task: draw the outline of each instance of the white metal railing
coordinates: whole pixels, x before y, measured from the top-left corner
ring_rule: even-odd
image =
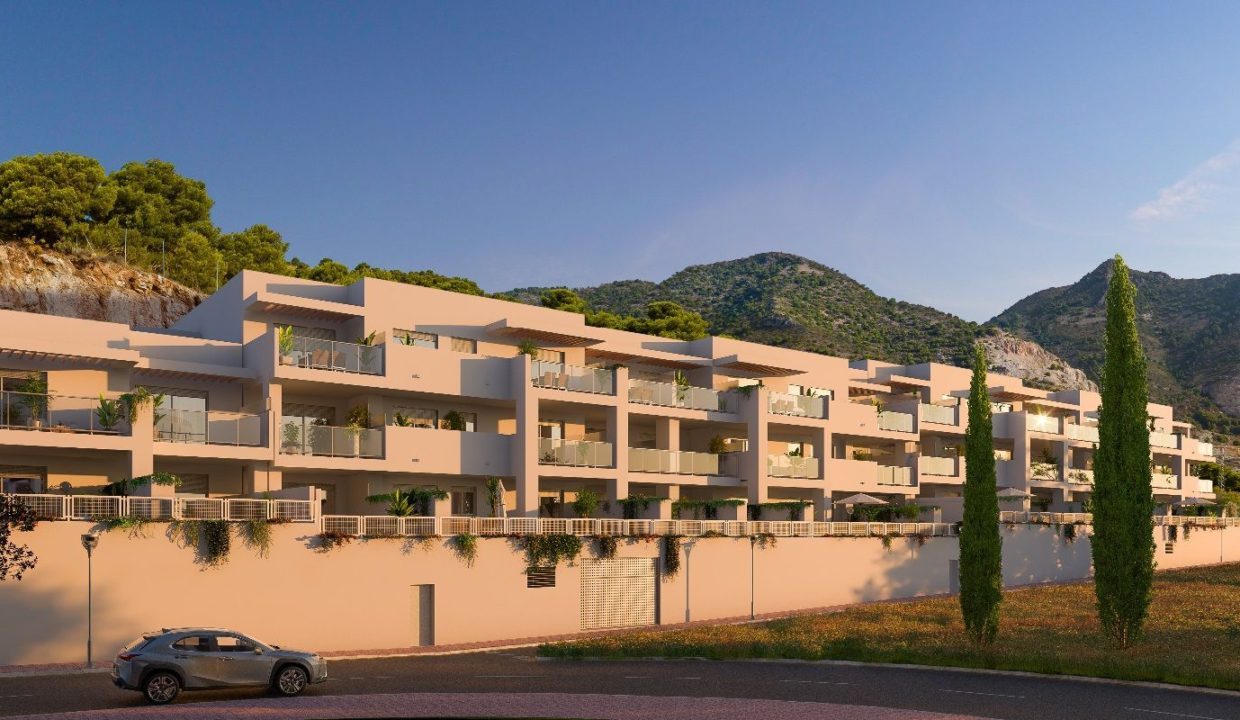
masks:
[[[323,531],[355,536],[388,537],[395,536],[428,537],[467,534],[492,537],[545,534],[569,534],[581,536],[626,536],[677,535],[699,537],[708,533],[737,537],[767,534],[783,537],[847,537],[897,535],[947,537],[955,534],[954,524],[909,522],[892,523],[874,522],[742,521],[650,520],[527,518],[350,516],[324,515],[321,520]]]
[[[1000,522],[1046,524],[1071,524],[1080,523],[1091,524],[1093,519],[1091,513],[1028,512],[1020,511],[1000,511]]]
[[[914,418],[913,414],[895,411],[885,411],[877,413],[878,429],[883,430],[901,432],[913,432]]]
[[[631,402],[641,404],[712,411],[735,412],[734,393],[727,393],[708,388],[637,379],[630,379],[627,399]]]
[[[15,494],[10,496],[32,508],[40,519],[53,520],[97,520],[130,517],[158,520],[189,519],[256,520],[280,520],[292,522],[311,522],[316,519],[312,501],[300,500],[245,498],[213,498],[69,495],[35,495]]]
[[[1098,427],[1070,423],[1065,425],[1065,435],[1072,439],[1089,442],[1099,442],[1099,432]]]
[[[958,408],[955,406],[943,406],[923,403],[920,406],[922,421],[926,422],[953,426],[957,424],[957,412]]]
[[[1163,489],[1175,489],[1179,488],[1179,476],[1175,474],[1159,473],[1152,473],[1152,487]]]
[[[921,456],[918,461],[918,465],[920,473],[925,475],[944,476],[954,476],[958,474],[958,458],[954,457],[945,457]]]
[[[878,465],[877,470],[877,483],[881,485],[902,486],[914,486],[914,481],[910,467],[898,466],[890,466]]]
[[[361,374],[378,375],[383,374],[383,346],[374,346],[301,336],[292,336],[289,347],[280,349],[280,364],[299,367]]]
[[[1149,433],[1149,442],[1151,446],[1171,449],[1175,449],[1179,447],[1179,435],[1175,434],[1153,431]]]
[[[13,391],[0,391],[0,429],[14,429],[69,433],[96,434],[130,434],[128,423],[123,419],[124,409],[119,400],[102,398]],[[112,413],[104,412],[104,403],[111,404]]]
[[[531,364],[531,382],[536,387],[557,389],[598,394],[615,394],[615,373],[608,369],[568,365],[563,363],[534,360]]]
[[[1027,414],[1027,425],[1029,430],[1053,434],[1059,434],[1062,432],[1061,427],[1061,418],[1056,416],[1032,414]]]
[[[160,410],[155,426],[156,441],[230,445],[239,446],[258,446],[262,444],[262,416],[254,414],[196,410]]]
[[[629,471],[636,472],[706,475],[720,475],[720,458],[717,454],[709,453],[642,448],[629,448]]]
[[[1223,527],[1240,527],[1240,517],[1187,516],[1181,515],[1155,515],[1153,524],[1161,526],[1180,526]]]
[[[771,392],[768,396],[768,411],[772,414],[816,418],[827,418],[828,401],[825,397],[801,395],[776,392]]]
[[[379,429],[308,424],[300,421],[285,421],[281,426],[281,439],[280,450],[281,454],[343,457],[378,458],[383,456],[383,430]]]
[[[770,454],[767,460],[767,474],[771,477],[778,477],[812,479],[820,478],[819,470],[820,466],[819,458],[813,457],[807,457],[789,456],[785,454]]]
[[[612,443],[592,441],[539,438],[538,453],[538,461],[543,464],[588,467],[613,467],[613,448]]]

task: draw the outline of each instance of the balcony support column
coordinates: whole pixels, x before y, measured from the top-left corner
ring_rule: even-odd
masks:
[[[750,505],[768,501],[768,481],[767,468],[769,449],[767,420],[769,416],[767,410],[769,399],[769,392],[765,387],[759,386],[750,391],[749,397],[741,397],[740,408],[740,415],[746,426],[748,442],[748,451],[740,454],[739,462],[741,478],[746,481],[748,492],[747,498]]]
[[[656,419],[656,447],[675,452],[680,450],[680,420],[677,418],[670,418],[660,417]]]
[[[269,461],[242,466],[242,494],[248,496],[256,496],[266,492],[275,492],[283,489],[282,471],[278,469],[272,469]]]
[[[154,472],[154,409],[149,403],[138,408],[136,417],[131,429],[131,449],[129,453],[128,478],[134,478],[149,475]],[[139,496],[162,497],[171,497],[176,493],[173,486],[148,483],[133,489],[132,494]]]
[[[657,484],[655,487],[655,496],[661,498],[666,498],[666,500],[657,503],[657,519],[664,520],[668,520],[672,519],[672,504],[680,499],[680,486],[675,484]]]
[[[531,361],[528,355],[520,354],[511,361],[511,384],[515,400],[516,434],[512,443],[512,467],[515,486],[516,506],[510,510],[510,517],[537,517],[539,505],[538,428],[538,400],[534,393],[531,381]]]

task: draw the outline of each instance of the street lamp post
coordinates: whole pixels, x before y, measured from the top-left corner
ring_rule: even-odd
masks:
[[[752,533],[749,537],[751,548],[750,564],[751,576],[751,584],[750,611],[751,620],[755,620],[755,573],[754,568],[756,537]]]
[[[688,541],[683,544],[685,559],[685,623],[691,622],[690,574],[690,559],[691,551],[694,545],[694,541]]]
[[[81,543],[86,551],[88,562],[88,594],[87,623],[88,627],[86,649],[86,666],[88,670],[92,667],[93,603],[93,581],[92,562],[93,550],[99,542],[99,535],[91,533],[81,535]]]

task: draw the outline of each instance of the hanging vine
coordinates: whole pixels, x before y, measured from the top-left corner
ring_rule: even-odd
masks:
[[[664,556],[664,575],[669,578],[673,577],[678,574],[681,564],[680,555],[681,537],[676,535],[666,535],[662,537]]]
[[[614,536],[606,535],[596,537],[597,549],[597,557],[600,559],[614,559],[618,548],[618,538]]]
[[[454,550],[458,557],[464,561],[467,567],[472,567],[477,557],[478,545],[478,536],[470,533],[461,533],[454,536],[451,541]]]
[[[582,539],[576,535],[560,534],[527,535],[522,541],[527,567],[548,567],[555,566],[562,560],[570,564],[579,556],[582,550]]]

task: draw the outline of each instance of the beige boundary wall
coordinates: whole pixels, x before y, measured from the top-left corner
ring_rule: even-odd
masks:
[[[476,562],[470,568],[455,554],[447,539],[437,538],[420,544],[397,540],[356,541],[328,552],[316,551],[313,525],[272,525],[273,540],[268,557],[261,557],[234,534],[229,562],[213,568],[196,564],[193,551],[168,538],[164,524],[151,524],[140,537],[120,529],[103,535],[93,558],[95,660],[108,660],[121,645],[144,631],[166,626],[200,625],[230,627],[272,643],[322,651],[383,649],[409,646],[417,640],[417,585],[434,585],[434,638],[439,645],[574,633],[580,630],[581,567],[560,565],[553,588],[527,589],[522,555],[513,539],[479,538]],[[774,546],[752,548],[747,538],[685,539],[680,574],[657,583],[658,619],[663,623],[749,616],[752,571],[754,609],[758,614],[947,592],[958,549],[956,538],[892,539],[889,549],[877,538],[779,538]],[[34,532],[16,535],[39,555],[39,565],[21,581],[0,582],[0,665],[83,661],[85,654],[87,562],[79,537],[93,526],[85,522],[42,522]],[[1053,526],[1019,525],[1003,528],[1005,581],[1010,585],[1080,579],[1090,572],[1090,543],[1083,526],[1071,543]],[[1157,530],[1160,569],[1240,561],[1240,528],[1192,530],[1187,540],[1181,531],[1172,555],[1165,554],[1163,528]],[[660,542],[621,539],[617,557],[658,558]],[[587,540],[583,558],[593,558],[594,542]]]

